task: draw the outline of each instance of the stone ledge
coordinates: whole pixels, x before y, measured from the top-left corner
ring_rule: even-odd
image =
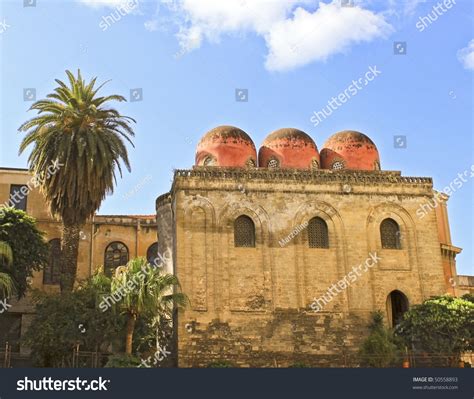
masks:
[[[272,181],[277,180],[306,181],[314,183],[329,183],[333,182],[344,183],[378,183],[420,185],[425,185],[432,188],[433,183],[432,178],[426,177],[411,177],[401,176],[401,172],[397,171],[354,171],[350,170],[336,171],[320,169],[316,170],[275,169],[259,168],[250,169],[234,168],[208,167],[195,167],[192,169],[176,169],[174,172],[174,180],[181,178],[232,179],[244,179],[267,180]]]

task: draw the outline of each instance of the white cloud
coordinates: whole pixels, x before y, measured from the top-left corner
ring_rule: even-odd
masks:
[[[474,39],[473,39],[469,42],[468,46],[458,51],[457,56],[460,61],[465,69],[474,70]]]
[[[159,30],[158,29],[158,20],[156,19],[151,19],[153,20],[149,20],[144,23],[145,29],[151,32]]]
[[[312,13],[302,8],[297,8],[292,19],[287,19],[274,25],[266,36],[267,44],[269,51],[266,62],[266,67],[271,70],[285,70],[308,64],[314,61],[324,61],[331,55],[347,51],[351,45],[362,42],[368,42],[379,37],[384,37],[392,31],[392,27],[387,23],[382,15],[357,7],[340,7],[336,3],[327,4],[321,3],[319,9]]]
[[[188,52],[200,47],[205,39],[210,42],[218,42],[221,36],[227,34],[237,34],[254,33],[264,38],[268,49],[266,67],[271,70],[286,70],[307,64],[311,62],[325,60],[330,56],[348,50],[351,45],[385,36],[392,31],[391,25],[386,21],[384,16],[358,6],[350,7],[340,7],[340,0],[335,0],[328,4],[320,2],[318,8],[312,11],[302,8],[309,6],[314,9],[314,1],[305,0],[175,0],[170,8],[177,16],[178,31],[176,35],[182,52]]]
[[[222,34],[231,34],[251,32],[255,32],[262,35],[269,31],[275,23],[285,19],[287,14],[295,5],[307,3],[309,1],[292,0],[178,0],[173,4],[174,10],[180,18],[179,22],[179,30],[177,37],[182,48],[189,51],[200,46],[204,38],[212,42],[217,42]]]
[[[426,3],[426,0],[406,0],[404,9],[404,13],[409,16],[413,15],[420,4]]]

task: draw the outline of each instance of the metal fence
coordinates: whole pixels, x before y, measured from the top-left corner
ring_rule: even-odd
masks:
[[[397,357],[387,364],[383,356],[366,356],[362,358],[357,354],[353,353],[345,353],[329,356],[322,362],[320,357],[316,356],[310,360],[306,357],[306,359],[299,361],[295,361],[293,367],[333,367],[352,368],[375,367],[435,368],[452,367],[474,367],[474,353],[468,352],[458,355],[448,354],[416,353],[408,352]],[[79,345],[73,348],[72,359],[72,363],[68,360],[62,367],[85,368],[103,368],[112,354],[95,351],[81,351]],[[21,367],[29,366],[29,358],[17,352],[12,352],[12,346],[7,342],[4,348],[0,348],[0,368]],[[274,367],[288,367],[288,359],[275,359]]]
[[[113,354],[107,353],[103,353],[96,351],[80,351],[80,347],[76,346],[73,350],[72,365],[73,368],[101,368],[105,366],[109,358]]]
[[[10,368],[11,366],[11,347],[8,342],[6,342],[5,347],[0,349],[0,367],[5,368]]]

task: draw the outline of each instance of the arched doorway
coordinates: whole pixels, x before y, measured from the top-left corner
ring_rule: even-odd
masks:
[[[409,308],[409,304],[408,299],[405,294],[398,290],[394,290],[388,295],[386,303],[387,307],[387,314],[390,327],[394,327],[402,321],[403,315]]]

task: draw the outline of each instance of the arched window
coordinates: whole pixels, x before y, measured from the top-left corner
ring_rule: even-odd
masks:
[[[242,215],[235,219],[234,224],[234,243],[235,247],[255,247],[255,227],[254,223],[251,218],[245,215]]]
[[[311,163],[311,168],[314,169],[319,169],[320,167],[318,160],[316,158],[312,158]]]
[[[388,295],[387,300],[387,313],[390,327],[394,327],[402,321],[404,313],[408,310],[409,306],[408,300],[405,294],[398,290],[394,290]]]
[[[310,248],[329,248],[329,243],[328,228],[326,223],[323,219],[319,217],[315,217],[310,220],[307,227],[308,235],[308,242]]]
[[[344,169],[344,162],[341,160],[337,160],[333,162],[332,167],[333,170],[340,170]]]
[[[122,266],[127,264],[129,259],[129,252],[127,247],[123,243],[119,242],[113,242],[108,245],[105,251],[105,258],[104,263],[105,273],[110,276],[111,276],[117,267]]]
[[[216,162],[216,158],[211,155],[209,155],[205,157],[203,161],[203,166],[215,166]]]
[[[398,223],[394,220],[390,218],[386,218],[388,219],[383,220],[380,226],[380,234],[381,238],[382,248],[387,249],[401,249],[400,234],[400,229]]]
[[[61,246],[61,240],[58,238],[49,241],[49,257],[48,264],[44,267],[43,274],[43,284],[51,284],[51,285],[60,283],[60,268]]]
[[[278,159],[274,157],[272,157],[268,162],[267,167],[270,168],[278,168],[280,165],[280,163]]]
[[[245,166],[248,168],[255,168],[256,166],[256,161],[252,158],[251,157],[246,161]]]
[[[147,253],[147,260],[149,264],[154,265],[159,263],[158,252],[158,244],[159,243],[155,242],[148,248]]]

